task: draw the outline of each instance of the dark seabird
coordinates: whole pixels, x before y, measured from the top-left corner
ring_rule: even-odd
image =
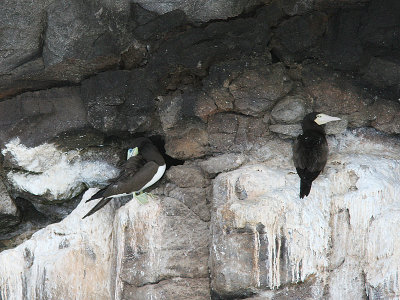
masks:
[[[314,112],[305,116],[302,123],[303,134],[298,136],[294,143],[293,150],[293,160],[298,174],[301,180],[300,185],[300,198],[303,198],[309,195],[312,183],[318,176],[325,166],[327,161],[328,153],[328,146],[323,125],[332,121],[342,120],[339,118],[320,113]]]
[[[120,175],[109,185],[95,194],[88,200],[85,202],[100,198],[100,200],[83,218],[91,215],[103,207],[114,197],[127,195],[132,193],[141,192],[155,183],[162,177],[166,169],[166,164],[163,157],[155,145],[147,138],[138,138],[133,141],[133,148],[128,150],[127,160]]]

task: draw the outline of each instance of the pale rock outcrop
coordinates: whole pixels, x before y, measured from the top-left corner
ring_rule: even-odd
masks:
[[[94,215],[84,220],[80,219],[95,203],[84,203],[97,189],[90,189],[85,194],[80,204],[69,216],[59,223],[51,225],[35,233],[32,238],[14,249],[3,251],[0,255],[0,298],[12,300],[27,299],[94,299],[173,299],[173,295],[186,295],[191,299],[209,299],[208,260],[208,225],[200,219],[178,200],[171,198],[151,198],[147,204],[142,204],[134,199],[115,213],[115,209],[122,201],[115,200]]]
[[[113,213],[110,207],[106,207],[99,215],[97,221],[93,220],[83,222],[81,218],[89,206],[82,203],[78,208],[60,223],[53,224],[35,233],[31,239],[13,249],[4,251],[0,255],[0,298],[13,300],[32,299],[109,299],[110,282],[108,276],[111,271],[110,257],[112,246],[111,240],[112,232]],[[96,190],[91,190],[92,195]]]
[[[210,268],[213,288],[218,294],[231,296],[258,293],[265,289],[279,289],[289,284],[302,284],[314,280],[311,298],[316,299],[323,297],[325,285],[329,287],[330,299],[360,299],[367,293],[370,299],[381,299],[380,297],[399,296],[398,267],[399,254],[397,250],[396,226],[399,207],[400,147],[393,140],[374,134],[358,132],[354,135],[349,133],[330,139],[331,155],[324,172],[314,181],[310,196],[299,200],[299,179],[291,163],[291,143],[279,142],[274,146],[271,140],[263,151],[275,151],[267,155],[264,163],[255,162],[233,171],[219,175],[214,182],[214,194],[212,216],[212,238]]]
[[[113,255],[115,270],[111,278],[114,283],[112,294],[114,299],[173,299],[174,295],[187,295],[189,299],[205,299],[209,298],[208,264],[209,246],[208,224],[202,220],[179,201],[173,198],[165,197],[159,201],[153,200],[146,205],[140,205],[137,201],[133,200],[123,208],[118,211],[114,223],[114,247]],[[200,298],[198,293],[206,297]]]
[[[7,177],[20,192],[27,192],[40,197],[49,201],[58,201],[72,198],[76,196],[84,190],[86,186],[101,182],[106,183],[108,179],[115,178],[118,174],[118,170],[105,161],[87,160],[82,159],[82,153],[78,150],[73,150],[64,152],[51,143],[47,143],[34,147],[28,147],[20,143],[19,139],[14,139],[5,145],[2,154],[10,157],[9,161],[18,166],[7,173]]]
[[[291,161],[291,141],[274,138],[261,142],[243,157],[220,155],[222,161],[236,160],[236,170],[224,169],[215,162],[216,157],[175,167],[167,172],[169,182],[155,190],[160,196],[150,198],[146,205],[133,199],[117,210],[127,199],[114,200],[102,210],[85,220],[80,219],[95,203],[84,203],[96,190],[88,190],[77,208],[60,223],[53,224],[35,233],[31,239],[14,248],[0,253],[0,294],[2,299],[117,299],[210,299],[210,292],[215,299],[233,297],[256,299],[283,299],[290,297],[305,299],[360,299],[367,296],[372,300],[400,296],[399,281],[398,220],[399,215],[400,145],[397,140],[380,134],[373,130],[359,130],[328,138],[331,154],[324,172],[314,181],[310,196],[299,200],[299,180]],[[207,200],[208,180],[202,176],[214,176],[222,171],[213,181],[211,220],[189,198]],[[191,175],[197,182],[187,180]],[[203,201],[202,207],[207,209],[207,203]],[[211,164],[217,165],[214,171]]]

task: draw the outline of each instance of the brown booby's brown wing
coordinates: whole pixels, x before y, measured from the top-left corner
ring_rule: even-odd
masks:
[[[141,168],[144,166],[145,162],[143,158],[140,154],[137,155],[132,157],[123,164],[121,172],[117,178],[113,179],[111,183],[107,186],[99,191],[86,201],[87,202],[104,197],[105,193],[109,194],[108,192],[111,187],[116,183],[121,180],[134,174]]]
[[[159,167],[156,163],[151,161],[144,164],[141,168],[137,170],[137,165],[131,163],[130,168],[124,169],[124,174],[120,176],[118,180],[113,184],[107,187],[103,194],[102,198],[83,218],[83,219],[91,215],[103,207],[111,200],[113,195],[126,194],[138,191],[150,181],[157,172]]]
[[[139,170],[135,170],[135,172],[126,172],[123,177],[122,177],[116,182],[107,189],[103,196],[104,197],[126,193],[126,194],[139,191],[143,187],[152,179],[157,172],[159,167],[156,162],[150,161],[143,165]]]

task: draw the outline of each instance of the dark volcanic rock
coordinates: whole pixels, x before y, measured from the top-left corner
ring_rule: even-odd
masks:
[[[293,88],[293,83],[282,63],[270,64],[268,57],[257,57],[259,58],[248,59],[244,58],[240,60],[226,61],[213,66],[208,77],[203,80],[203,92],[198,98],[195,109],[195,114],[199,117],[205,120],[217,112],[232,111],[251,116],[259,117],[272,108],[278,99],[286,95]]]
[[[363,42],[364,46],[374,53],[380,56],[385,55],[392,55],[400,50],[400,41],[399,37],[400,31],[400,2],[395,0],[384,0],[378,1],[370,1],[368,8],[368,17],[366,20],[366,24],[361,29],[360,36]]]
[[[248,116],[238,115],[230,113],[221,113],[212,116],[209,120],[208,124],[209,142],[211,149],[211,151],[219,153],[232,151],[233,152],[244,151],[252,146],[256,140],[267,136],[269,133],[267,126],[261,119]]]
[[[186,165],[182,165],[180,166],[176,166],[172,167],[168,170],[166,175],[169,180],[181,188],[196,187],[200,188],[204,187],[210,183],[206,180],[204,175],[202,171],[199,167]]]
[[[204,27],[192,28],[167,39],[162,43],[151,53],[152,57],[149,61],[149,67],[155,75],[159,77],[165,88],[172,90],[177,89],[177,82],[180,82],[182,76],[189,77],[194,79],[199,76],[204,77],[207,73],[208,68],[214,63],[229,58],[240,58],[246,55],[257,53],[264,53],[267,49],[270,36],[270,31],[266,20],[260,16],[253,18],[248,18],[233,20],[229,22],[216,22]]]
[[[296,137],[303,132],[300,124],[276,124],[274,125],[270,125],[269,128],[272,132],[277,133],[284,136],[291,137]]]
[[[157,88],[157,83],[154,78],[143,70],[135,70],[133,71],[112,71],[103,73],[84,81],[81,88],[82,98],[86,106],[88,113],[88,121],[94,128],[106,133],[112,133],[126,131],[133,133],[139,131],[151,130],[154,122],[155,112],[155,91]]]
[[[374,102],[374,96],[370,94],[366,91],[351,77],[339,72],[333,72],[327,69],[317,65],[309,65],[304,67],[302,75],[304,84],[307,91],[314,100],[314,110],[319,111],[333,115],[349,115],[349,126],[364,126],[369,123],[370,118],[368,110],[368,106]]]
[[[364,77],[367,81],[378,87],[383,88],[393,88],[398,93],[400,93],[400,60],[395,60],[380,58],[372,58],[367,67],[367,70]]]
[[[126,50],[122,52],[121,57],[121,63],[124,69],[132,69],[143,65],[147,62],[146,57],[147,59],[147,51],[146,46],[142,44],[137,41],[134,41]]]
[[[2,8],[0,11],[0,60],[0,76],[6,74],[17,67],[27,62],[40,55],[42,43],[42,34],[45,29],[46,20],[45,19],[45,8],[52,2],[51,0],[45,1],[34,2],[27,0],[20,1],[15,6],[15,2],[6,0],[2,2]]]
[[[317,43],[324,33],[326,29],[327,16],[324,14],[319,12],[315,12],[302,16],[295,16],[281,23],[275,31],[275,37],[273,43],[273,51],[282,60],[289,62],[293,60],[302,60],[314,50],[312,48],[318,47]]]
[[[308,58],[319,58],[329,63],[336,69],[358,71],[373,57],[379,56],[398,57],[400,48],[399,32],[400,28],[400,12],[399,2],[395,0],[375,1],[302,1],[282,0],[273,4],[269,13],[270,24],[276,27],[272,44],[272,51],[279,59],[289,63],[298,62]],[[350,3],[350,8],[344,9],[337,9],[345,6]],[[283,18],[285,14],[295,17]],[[284,20],[279,23],[279,19]]]
[[[234,102],[235,110],[246,115],[259,116],[268,109],[272,108],[276,101],[277,100],[287,94],[292,89],[292,82],[287,74],[283,64],[278,63],[270,66],[261,67],[255,70],[247,70],[230,84],[229,89],[234,98]]]
[[[79,88],[56,88],[42,91],[25,93],[21,95],[6,101],[0,102],[0,142],[3,144],[11,139],[18,136],[23,144],[30,145],[39,144],[65,131],[74,130],[87,126],[86,115],[85,109],[79,94]]]
[[[37,90],[57,86],[68,83],[78,83],[91,74],[118,66],[120,59],[120,53],[131,44],[131,31],[129,2],[125,1],[110,3],[103,1],[87,1],[75,0],[65,2],[61,1],[42,1],[38,4],[33,5],[28,1],[24,1],[25,4],[14,8],[11,4],[5,5],[5,15],[1,15],[0,28],[4,28],[4,42],[0,43],[5,48],[1,49],[5,59],[0,64],[0,98],[8,97],[29,90]]]
[[[43,63],[40,63],[39,57],[41,56],[43,40],[42,36],[46,26],[46,18],[45,9],[52,1],[46,1],[34,2],[26,0],[20,1],[15,6],[15,1],[2,1],[2,8],[0,11],[0,99],[7,96],[14,95],[22,89],[21,85],[27,84],[20,81],[16,83],[16,78],[21,78],[24,74],[34,72],[43,69]],[[36,88],[41,88],[41,84],[37,83]],[[29,83],[29,88],[34,88]]]
[[[182,116],[182,112],[181,112],[183,101],[182,96],[180,92],[176,92],[170,95],[158,97],[158,105],[159,115],[162,126],[165,131],[172,128],[181,120]]]
[[[197,123],[190,123],[183,126],[175,129],[169,132],[166,138],[166,142],[165,147],[166,153],[174,158],[181,159],[183,160],[201,157],[208,153],[208,135],[204,128],[203,129],[204,125]]]
[[[313,7],[315,1],[311,0],[297,1],[299,0],[280,0],[282,1],[277,1],[280,5],[281,6],[283,11],[288,15],[292,16],[297,15],[301,15],[305,13],[310,11]]]
[[[43,58],[46,66],[54,65],[70,59],[90,62],[97,57],[102,57],[112,55],[118,56],[122,49],[127,46],[127,40],[125,34],[128,28],[129,12],[130,14],[129,5],[126,1],[120,1],[108,3],[105,1],[89,1],[74,0],[66,2],[60,1],[53,2],[49,7],[47,12],[48,16],[48,20],[43,53]]]
[[[327,27],[326,37],[322,43],[321,48],[322,52],[325,57],[335,68],[343,70],[355,70],[361,66],[365,55],[360,38],[360,25],[366,16],[365,9],[355,9],[349,10],[341,11],[333,16],[332,18],[328,23],[328,29]]]
[[[229,1],[221,0],[210,1],[204,0],[196,1],[195,4],[187,0],[175,1],[177,0],[157,1],[135,0],[133,1],[138,3],[146,9],[160,13],[164,13],[175,10],[182,10],[192,19],[196,21],[208,21],[214,19],[226,19],[230,17],[235,17],[244,11],[264,2],[263,0],[233,0]]]
[[[178,10],[170,12],[164,14],[159,16],[155,14],[152,14],[144,9],[137,5],[134,5],[132,9],[134,17],[137,17],[136,26],[137,26],[134,31],[134,36],[141,40],[159,39],[165,36],[168,32],[173,31],[184,25],[187,21],[185,14],[181,11]]]
[[[392,134],[400,134],[400,104],[396,102],[390,101],[379,101],[372,106],[370,110],[371,114],[372,122],[372,126],[379,130]]]
[[[396,194],[396,185],[385,185],[385,175],[371,188],[364,181],[379,171],[371,157],[397,163],[396,137],[388,144],[379,142],[385,134],[373,133],[374,139],[365,144],[367,134],[358,135],[352,130],[331,139],[332,152],[325,171],[317,180],[314,192],[330,197],[312,206],[313,196],[302,202],[296,198],[299,181],[291,161],[291,139],[301,133],[301,120],[311,109],[343,118],[326,126],[326,134],[339,134],[350,128],[371,126],[387,134],[400,135],[400,38],[400,5],[398,0],[203,0],[41,1],[35,5],[28,1],[6,1],[0,15],[0,133],[2,175],[5,182],[0,181],[0,248],[15,246],[39,228],[70,215],[65,223],[44,230],[23,247],[18,247],[21,264],[23,278],[6,257],[0,266],[12,298],[14,289],[36,291],[45,295],[59,295],[59,284],[52,291],[46,280],[72,278],[65,293],[83,289],[79,283],[86,282],[90,296],[109,300],[109,294],[128,299],[210,299],[219,299],[308,298],[319,299],[324,297],[361,299],[372,280],[386,280],[369,289],[383,297],[397,294],[388,275],[383,277],[378,267],[376,277],[367,269],[381,262],[389,266],[396,253],[390,246],[380,250],[343,247],[348,231],[352,206],[339,208],[347,216],[341,223],[333,219],[339,207],[330,203],[349,193],[374,204],[377,197]],[[78,205],[87,187],[103,187],[119,174],[119,168],[133,139],[142,135],[157,139],[165,150],[168,169],[155,188],[156,197],[145,205],[134,200],[122,207],[119,200],[113,201],[100,212],[76,226],[88,204]],[[361,238],[377,246],[387,224],[376,225],[385,214],[364,217]],[[40,251],[51,244],[56,245],[54,254],[64,253],[60,268],[46,269],[48,260]],[[372,166],[363,166],[359,154],[364,150]],[[337,254],[332,247],[332,237],[340,236]],[[376,243],[366,226],[378,230]],[[77,272],[64,272],[64,267],[71,270],[70,257]],[[370,253],[356,261],[357,253]],[[357,230],[357,217],[350,224]],[[103,289],[98,295],[94,283]],[[356,293],[349,292],[356,285]]]
[[[237,168],[243,164],[247,160],[245,156],[240,154],[227,153],[229,154],[224,154],[212,157],[199,163],[200,167],[210,176],[213,177],[219,173],[229,171]]]

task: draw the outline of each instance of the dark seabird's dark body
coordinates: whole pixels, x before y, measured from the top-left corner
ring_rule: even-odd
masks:
[[[315,121],[317,117],[322,115],[331,118],[330,121],[339,120],[339,118],[336,118],[314,112],[306,115],[302,122],[303,134],[298,136],[294,143],[293,150],[293,160],[298,174],[301,180],[300,185],[300,198],[303,198],[309,195],[312,183],[324,168],[326,164],[328,156],[328,146],[324,129],[321,125],[329,121],[326,121],[319,126]]]
[[[163,157],[157,148],[148,138],[138,138],[133,141],[133,148],[138,147],[139,153],[135,156],[130,157],[126,162],[120,175],[109,185],[92,196],[87,202],[96,199],[101,198],[97,205],[94,206],[83,218],[91,215],[107,204],[114,196],[124,194],[129,194],[133,192],[139,192],[153,184],[158,180],[160,180],[154,177],[161,177],[165,170],[165,162]]]

